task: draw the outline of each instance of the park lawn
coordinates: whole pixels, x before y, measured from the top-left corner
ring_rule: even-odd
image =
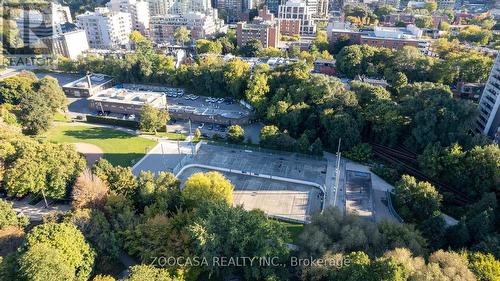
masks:
[[[51,128],[46,134],[47,140],[58,143],[77,143],[77,142],[93,144],[103,149],[104,157],[114,165],[131,166],[136,163],[151,149],[156,145],[155,141],[128,134],[125,132],[109,128],[87,125],[83,126],[74,126],[61,125]]]

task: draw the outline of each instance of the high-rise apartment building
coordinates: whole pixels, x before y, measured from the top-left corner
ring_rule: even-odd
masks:
[[[237,45],[241,47],[246,45],[249,41],[253,40],[257,40],[261,42],[264,48],[271,47],[278,47],[280,36],[280,26],[279,21],[274,19],[274,15],[267,10],[261,10],[258,17],[255,17],[251,23],[243,22],[238,22],[236,30]]]
[[[327,18],[328,14],[328,0],[305,0],[307,6],[311,14],[315,17],[323,18]]]
[[[102,49],[111,49],[130,48],[130,41],[129,36],[132,30],[132,22],[130,13],[118,12],[111,11],[107,8],[101,8],[96,8],[94,12],[88,11],[76,17],[77,25],[86,31],[89,45],[91,48]]]
[[[174,35],[177,29],[181,27],[186,27],[190,32],[190,40],[196,40],[214,36],[218,31],[220,27],[213,17],[199,12],[197,13],[191,12],[183,15],[175,15],[155,16],[151,18],[151,35],[154,42],[159,44],[166,43],[175,43]]]
[[[280,5],[279,8],[278,17],[280,21],[283,20],[298,19],[301,21],[300,26],[300,35],[314,35],[316,32],[316,24],[313,18],[313,14],[305,2],[300,0],[288,0],[284,5]]]
[[[484,90],[479,102],[479,115],[477,121],[477,131],[486,135],[494,139],[498,142],[500,139],[500,56],[498,53]]]
[[[148,0],[150,13],[151,16],[164,16],[169,14],[178,15],[182,15],[193,12],[196,13],[203,13],[209,15],[214,14],[214,10],[211,4],[211,0]]]
[[[148,34],[150,18],[149,3],[143,0],[112,0],[106,4],[111,11],[129,13],[131,16],[132,25],[132,29],[140,32],[144,35]]]
[[[224,18],[227,22],[236,22],[239,20],[241,20],[245,11],[248,11],[248,2],[244,0],[218,0],[216,8],[219,10],[219,13],[222,13]]]

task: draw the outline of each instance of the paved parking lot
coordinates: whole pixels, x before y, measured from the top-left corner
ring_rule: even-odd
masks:
[[[165,171],[171,172],[177,165],[185,155],[191,153],[191,147],[188,143],[184,142],[166,141],[161,141],[143,158],[132,168],[132,172],[137,175],[142,171],[150,171],[154,173]]]
[[[315,159],[295,153],[281,152],[276,151],[275,154],[267,152],[260,152],[256,150],[245,150],[217,145],[207,145],[202,145],[195,158],[196,163],[215,166],[225,168],[235,169],[258,174],[264,174],[314,182],[321,185],[325,185],[326,177],[327,161],[324,159]]]
[[[321,206],[320,191],[316,188],[310,186],[279,181],[232,173],[223,173],[225,177],[229,179],[235,187],[234,196],[234,205],[242,205],[246,210],[260,209],[270,215],[294,219],[304,221],[308,220],[313,213],[321,210]],[[179,177],[183,183],[191,175],[197,172],[206,172],[210,170],[199,168],[187,168]]]

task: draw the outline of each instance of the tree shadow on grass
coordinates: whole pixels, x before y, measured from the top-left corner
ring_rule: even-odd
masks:
[[[102,156],[107,160],[111,163],[111,164],[126,167],[128,166],[131,167],[136,163],[143,157],[145,156],[145,153],[106,153]]]
[[[124,139],[133,137],[133,135],[121,131],[108,128],[100,127],[93,127],[89,128],[83,128],[80,130],[68,130],[63,132],[64,135],[84,140],[87,139],[103,139],[120,138]]]

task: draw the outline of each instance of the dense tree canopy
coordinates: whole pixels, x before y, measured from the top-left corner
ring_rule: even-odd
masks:
[[[43,280],[44,274],[47,273],[47,277],[52,278],[51,280],[62,280],[69,276],[75,280],[88,280],[90,274],[94,263],[95,253],[92,249],[86,242],[84,237],[80,231],[73,225],[64,223],[60,224],[54,223],[47,223],[35,227],[27,236],[27,240],[25,250],[21,255],[21,274],[25,276],[28,280]],[[46,259],[53,256],[54,260]]]
[[[199,207],[197,212],[198,218],[190,227],[190,234],[193,238],[197,255],[211,261],[216,257],[234,258],[239,257],[273,257],[276,264],[285,264],[288,259],[289,252],[287,244],[288,236],[284,227],[275,221],[266,218],[263,212],[258,210],[246,211],[241,207],[231,207],[219,203],[214,205],[208,204]],[[219,277],[235,274],[240,274],[247,280],[282,280],[286,275],[286,268],[279,266],[261,266],[257,263],[242,267],[238,266],[219,266],[210,262],[205,269]],[[213,239],[210,237],[218,237]]]
[[[393,191],[394,197],[394,202],[400,215],[406,220],[410,222],[420,222],[432,216],[437,212],[439,213],[442,199],[442,197],[432,184],[425,182],[417,182],[415,178],[407,175],[404,175],[395,187]]]
[[[300,237],[299,244],[302,253],[306,256],[319,257],[330,251],[335,253],[340,252],[362,251],[373,257],[380,257],[385,251],[400,247],[405,247],[410,248],[413,253],[420,254],[424,253],[426,244],[424,239],[419,232],[406,225],[402,225],[388,222],[375,223],[362,220],[361,218],[353,215],[349,215],[343,216],[336,208],[328,208],[324,212],[313,217],[311,223],[307,225]]]

